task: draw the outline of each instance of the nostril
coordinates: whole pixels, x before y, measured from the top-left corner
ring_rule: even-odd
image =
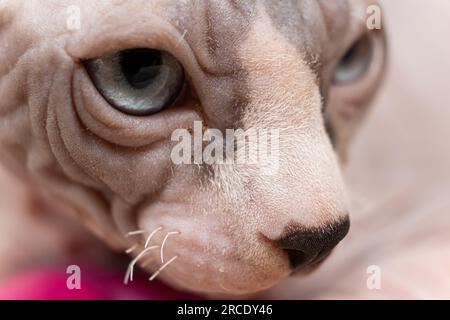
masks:
[[[324,260],[328,257],[332,250],[332,248],[325,248],[327,249],[322,249],[319,253],[315,254],[314,253],[309,255],[303,251],[290,249],[285,249],[285,251],[288,255],[290,264],[292,269],[295,269],[310,265],[317,264]]]
[[[350,226],[349,219],[347,218],[321,229],[307,229],[301,226],[289,226],[284,234],[277,242],[280,248],[285,250],[289,258],[290,264],[293,269],[300,267],[317,263],[325,259],[331,252],[334,247],[344,238],[348,231]]]
[[[295,269],[306,264],[307,264],[307,258],[306,254],[302,251],[289,249],[284,250],[287,252],[289,258],[290,264],[293,269]]]

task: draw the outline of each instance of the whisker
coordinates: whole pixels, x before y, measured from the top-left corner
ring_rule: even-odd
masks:
[[[141,257],[142,259],[142,256],[150,251],[159,247],[160,246],[155,245],[145,249],[138,254],[130,263],[128,266],[127,271],[125,275],[124,282],[125,285],[126,283],[127,285],[128,281],[133,281],[133,276],[134,266]]]
[[[176,47],[178,47],[185,37],[187,33],[187,29],[186,31],[185,29],[182,35],[179,39],[176,45]]]
[[[163,229],[164,228],[160,226],[151,233],[146,240],[144,247],[147,248],[150,241],[155,234]]]
[[[161,263],[164,263],[164,247],[166,242],[170,235],[178,235],[181,233],[177,231],[173,231],[175,232],[168,232],[162,242],[161,247],[161,253],[160,251],[161,259]]]
[[[228,292],[229,292],[231,291],[227,288],[221,283],[219,283],[219,286],[223,289]]]
[[[138,235],[144,234],[146,232],[143,230],[136,230],[134,231],[129,232],[126,234],[126,238],[127,237]]]
[[[137,247],[137,245],[133,245],[133,246],[129,248],[124,252],[127,254],[129,254],[134,251]]]
[[[175,256],[172,258],[159,268],[149,279],[149,281],[153,281],[159,274],[161,272],[167,267],[174,261],[179,257],[177,256]]]

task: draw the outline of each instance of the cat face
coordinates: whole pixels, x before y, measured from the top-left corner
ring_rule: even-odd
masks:
[[[349,221],[340,166],[348,143],[362,117],[382,75],[385,47],[382,30],[368,30],[366,10],[374,1],[339,0],[261,1],[186,1],[146,0],[93,2],[72,0],[68,1],[4,1],[0,10],[0,57],[0,144],[3,162],[64,201],[80,221],[116,249],[128,250],[135,262],[154,275],[179,288],[205,293],[245,294],[268,288],[290,274],[310,272],[320,264],[348,231]],[[258,156],[252,162],[250,150],[276,153],[275,166],[268,172]],[[229,129],[245,139],[241,145],[225,139]],[[193,140],[182,141],[173,133],[182,128]],[[181,146],[185,161],[174,160],[174,149]],[[213,136],[215,142],[214,154],[204,155]],[[70,28],[71,12],[80,20]],[[217,153],[223,151],[223,161],[216,160]],[[236,155],[248,153],[243,162]],[[270,136],[264,144],[263,134]]]

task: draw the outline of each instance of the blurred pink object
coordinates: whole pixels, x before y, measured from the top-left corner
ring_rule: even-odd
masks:
[[[70,274],[65,274],[65,268],[48,267],[36,270],[28,271],[10,278],[0,284],[0,300],[129,300],[166,300],[189,299],[199,299],[196,296],[186,293],[176,291],[166,286],[159,282],[149,282],[147,278],[141,274],[136,274],[135,280],[127,285],[123,285],[123,274],[105,272],[95,268],[81,267],[81,289],[68,289],[66,282]]]

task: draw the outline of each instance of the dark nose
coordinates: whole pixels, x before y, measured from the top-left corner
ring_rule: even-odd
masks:
[[[287,252],[292,268],[295,269],[301,267],[317,264],[323,260],[330,254],[332,249],[345,237],[348,232],[350,226],[350,222],[348,216],[334,223],[322,228],[314,229],[309,229],[299,226],[289,226],[285,233],[286,235],[281,237],[277,242],[279,246]]]

